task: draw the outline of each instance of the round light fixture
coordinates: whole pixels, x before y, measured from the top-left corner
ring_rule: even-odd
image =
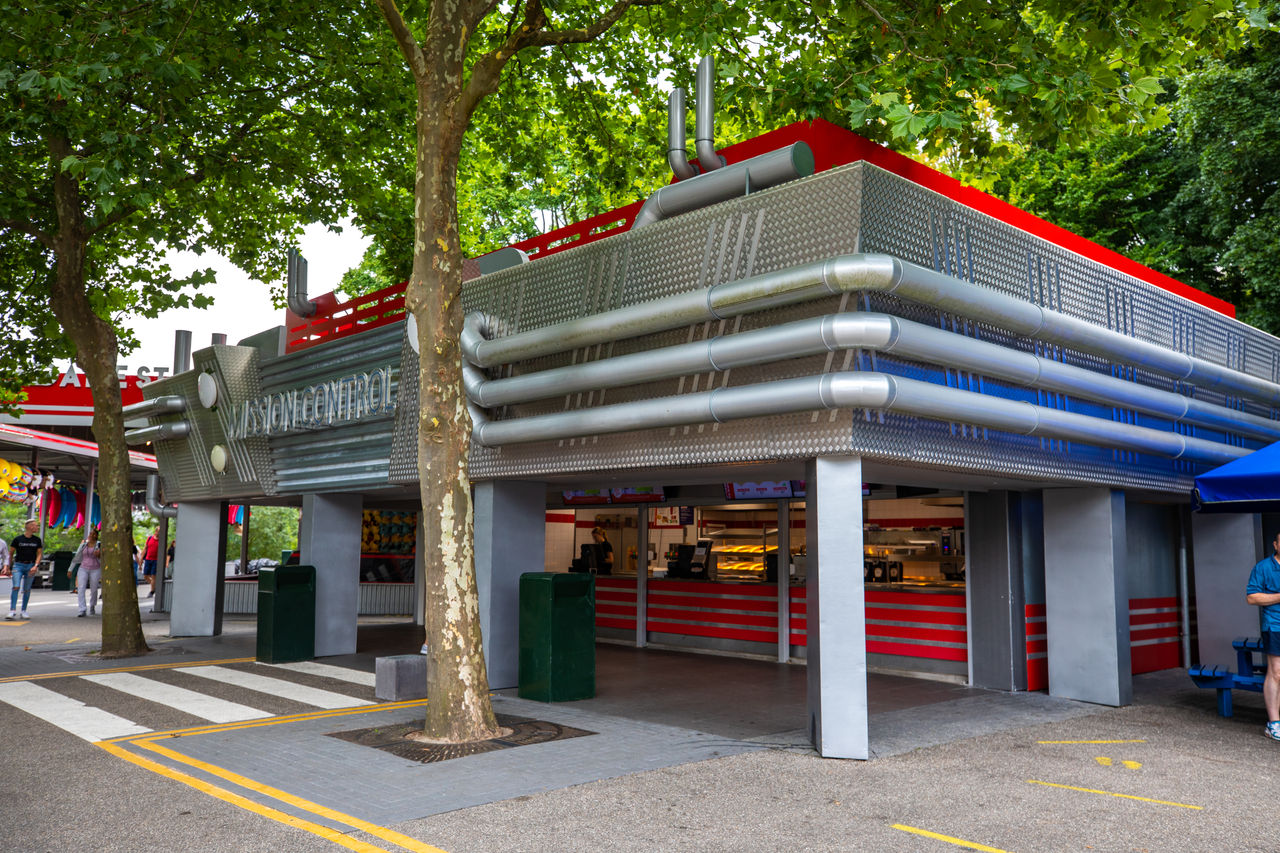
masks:
[[[217,403],[218,397],[217,385],[213,375],[208,373],[200,373],[197,379],[197,390],[199,399],[202,405],[206,408],[211,408]]]
[[[215,445],[211,448],[210,455],[210,462],[215,471],[224,474],[228,460],[226,448],[221,445]]]

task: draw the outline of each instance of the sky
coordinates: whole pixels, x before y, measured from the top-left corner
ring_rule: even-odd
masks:
[[[217,255],[180,253],[171,262],[175,272],[184,273],[191,269],[207,266],[214,268],[217,274],[216,284],[207,286],[201,291],[214,297],[214,305],[207,309],[173,309],[154,319],[141,319],[134,322],[133,329],[140,342],[139,348],[118,360],[118,364],[127,365],[126,374],[136,374],[138,365],[148,366],[153,376],[155,367],[172,367],[175,329],[192,331],[192,351],[198,350],[210,345],[213,333],[225,333],[229,344],[256,333],[284,323],[284,310],[272,307],[267,285],[252,280],[229,262]],[[335,290],[346,270],[359,264],[370,241],[349,223],[344,223],[343,233],[334,234],[321,225],[309,225],[299,243],[299,249],[308,262],[308,294],[313,296]],[[283,282],[286,273],[282,268],[279,279]]]

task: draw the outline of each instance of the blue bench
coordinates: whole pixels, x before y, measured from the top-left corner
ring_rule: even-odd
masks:
[[[1233,715],[1231,690],[1242,689],[1261,693],[1266,672],[1266,656],[1262,651],[1260,638],[1242,638],[1234,639],[1232,645],[1237,654],[1237,667],[1235,671],[1219,666],[1194,666],[1189,671],[1190,676],[1198,687],[1217,689],[1218,713],[1224,717],[1229,717]],[[1255,653],[1260,656],[1255,662]]]

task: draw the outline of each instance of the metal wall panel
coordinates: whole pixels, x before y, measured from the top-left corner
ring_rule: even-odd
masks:
[[[215,345],[193,353],[193,369],[144,386],[144,399],[167,395],[180,395],[189,402],[185,412],[151,419],[151,423],[185,420],[191,425],[188,437],[155,442],[155,446],[166,502],[236,497],[240,498],[275,494],[276,482],[267,441],[264,437],[232,439],[232,420],[236,402],[258,397],[262,393],[259,378],[259,351],[246,347]],[[212,375],[218,392],[218,403],[208,410],[200,403],[196,388],[198,377],[203,374]],[[221,473],[215,471],[210,461],[210,453],[215,444],[226,448],[228,460],[226,470]]]
[[[489,314],[497,337],[841,254],[860,251],[887,253],[1151,342],[1269,379],[1280,376],[1280,346],[1271,336],[1053,245],[876,167],[861,162],[474,280],[463,287],[464,308]],[[1001,474],[1037,482],[1087,483],[1182,492],[1198,469],[1188,463],[1060,441],[1012,435],[966,425],[860,411],[837,411],[606,435],[585,435],[549,442],[471,449],[471,476],[477,480],[549,474],[805,458],[841,452],[908,466]],[[883,293],[832,298],[529,360],[490,373],[508,376],[755,329],[835,311],[879,310],[1210,402],[1272,417],[1271,410],[1098,358],[1049,346]],[[517,404],[488,412],[495,421],[833,371],[875,370],[1159,429],[1170,429],[1167,422],[1097,403],[1021,388],[933,365],[853,351]],[[1203,428],[1178,427],[1185,434],[1247,446],[1247,442]],[[414,444],[407,432],[396,439],[408,451]],[[416,429],[416,422],[401,419],[397,430]]]

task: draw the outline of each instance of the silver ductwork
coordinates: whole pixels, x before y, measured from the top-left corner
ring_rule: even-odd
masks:
[[[128,431],[124,435],[127,445],[140,445],[159,440],[168,440],[186,437],[190,431],[190,424],[186,421],[173,421]]]
[[[676,87],[670,95],[668,107],[668,161],[678,181],[654,192],[645,202],[632,224],[631,231],[703,207],[743,196],[813,174],[815,166],[812,150],[803,141],[729,166],[715,151],[714,128],[714,98],[715,66],[712,57],[703,57],[698,64],[696,80],[695,127],[695,149],[700,170],[689,163],[685,143],[685,91]]]
[[[1064,440],[1220,465],[1252,451],[1164,431],[1099,419],[1085,415],[878,373],[845,372],[756,384],[503,421],[488,421],[476,407],[471,407],[474,441],[490,446],[703,423],[831,409],[863,408],[937,420],[968,423],[1016,434]]]
[[[287,255],[287,304],[290,311],[301,317],[308,317],[313,315],[317,309],[316,304],[307,298],[307,261],[296,249],[289,249]]]
[[[178,507],[171,505],[165,505],[160,502],[159,491],[159,475],[150,473],[147,477],[145,497],[145,507],[155,518],[175,518],[178,513]]]
[[[726,283],[486,341],[483,315],[468,316],[461,341],[465,359],[480,367],[515,362],[597,344],[856,291],[878,291],[993,325],[1027,338],[1059,345],[1224,393],[1248,397],[1268,405],[1280,405],[1280,385],[1084,321],[887,255],[853,253]],[[669,187],[689,186],[693,181]]]
[[[700,60],[696,75],[695,128],[695,150],[700,167],[705,174],[720,169],[724,164],[723,159],[715,152],[714,127],[715,103],[714,99],[715,77],[715,67],[713,57],[707,56]]]
[[[696,169],[689,163],[686,147],[685,118],[686,114],[685,92],[684,88],[676,87],[669,96],[668,115],[668,162],[674,174],[679,181],[694,177],[697,173]]]
[[[677,215],[742,196],[813,174],[815,161],[811,150],[805,142],[797,142],[789,146],[663,187],[650,195],[633,221],[631,231]]]
[[[168,414],[180,413],[186,410],[186,399],[179,395],[165,395],[123,407],[122,412],[126,420]]]
[[[478,368],[463,362],[464,386],[469,399],[486,409],[601,388],[616,387],[851,349],[863,349],[895,355],[908,360],[969,371],[1025,387],[1072,395],[1175,421],[1226,430],[1269,441],[1280,439],[1279,422],[1146,386],[889,315],[862,312],[817,317],[768,328],[501,379],[487,380]]]

